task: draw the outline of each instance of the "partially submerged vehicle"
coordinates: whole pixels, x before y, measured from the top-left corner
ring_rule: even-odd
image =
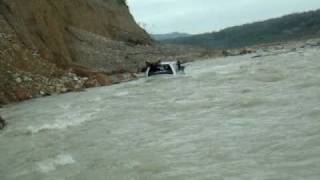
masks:
[[[185,67],[181,65],[180,61],[158,61],[160,62],[153,63],[149,63],[147,62],[146,76],[148,77],[158,75],[168,74],[171,75],[176,75],[184,72],[184,69]]]

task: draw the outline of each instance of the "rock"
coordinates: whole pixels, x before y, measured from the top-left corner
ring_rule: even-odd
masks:
[[[84,83],[84,87],[87,88],[98,87],[99,86],[99,82],[95,79],[90,79],[88,80]]]
[[[263,56],[263,55],[260,54],[258,55],[252,57],[250,57],[254,59],[255,58],[259,58]]]
[[[67,88],[63,87],[60,91],[61,93],[65,93],[69,91]]]
[[[74,82],[75,81],[79,81],[79,79],[76,75],[75,77],[73,77]]]
[[[0,33],[0,38],[6,38],[7,35],[4,33]]]
[[[86,81],[90,78],[87,77],[84,77],[83,76],[82,81]]]
[[[28,82],[32,81],[32,78],[31,78],[27,76],[23,76],[23,81],[30,81]]]
[[[16,100],[21,101],[26,100],[32,98],[31,92],[27,89],[22,87],[17,87],[13,92],[15,95]]]
[[[245,49],[240,50],[239,54],[242,55],[251,54],[255,52],[253,49],[249,49],[245,48]]]
[[[291,48],[290,52],[291,51],[293,51],[293,52],[297,51],[297,48]]]
[[[18,83],[22,83],[22,79],[19,77],[14,80]]]
[[[39,97],[44,97],[49,96],[52,94],[49,92],[44,90],[40,90],[34,97],[38,98]]]
[[[223,56],[230,56],[232,54],[227,50],[223,50],[222,52]]]
[[[0,131],[1,129],[2,131],[3,127],[4,129],[7,124],[5,120],[0,116]]]
[[[44,91],[40,91],[39,93],[42,97],[43,96],[46,94]]]

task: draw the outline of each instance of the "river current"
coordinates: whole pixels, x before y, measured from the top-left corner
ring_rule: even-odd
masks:
[[[309,49],[252,59],[250,55],[200,61],[188,64],[185,75],[175,76],[162,76],[142,79],[112,86],[91,89],[81,92],[41,98],[7,106],[0,110],[0,114],[9,122],[8,128],[0,132],[0,180],[151,180],[167,180],[256,179],[320,179],[320,68],[319,49]]]

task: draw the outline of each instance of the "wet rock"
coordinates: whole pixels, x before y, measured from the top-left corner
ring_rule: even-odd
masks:
[[[5,120],[0,116],[0,131],[1,129],[2,131],[3,127],[4,129],[7,124]]]
[[[256,55],[252,57],[250,57],[254,59],[255,58],[259,58],[263,56],[264,55],[262,55],[258,54],[260,55]]]
[[[86,89],[87,88],[98,87],[99,86],[99,82],[95,79],[90,79],[86,81],[84,85]]]
[[[41,91],[38,93],[42,96],[47,96],[48,95],[45,91]]]
[[[246,94],[252,92],[252,90],[248,89],[244,89],[240,92],[243,94]]]
[[[64,93],[69,92],[68,88],[63,87],[63,89],[62,87],[59,91],[59,93]]]
[[[242,48],[244,49],[240,49],[224,50],[222,51],[222,55],[225,56],[234,56],[243,55],[255,53],[256,51],[252,49],[246,48]]]
[[[231,55],[230,51],[226,50],[223,50],[222,52],[223,56],[231,56]]]
[[[240,50],[239,56],[240,55],[242,55],[251,54],[255,52],[256,51],[252,49],[248,49],[247,48]]]

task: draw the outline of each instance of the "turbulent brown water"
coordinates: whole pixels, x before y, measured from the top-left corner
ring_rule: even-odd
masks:
[[[185,75],[175,77],[165,76],[139,80],[114,86],[93,89],[83,92],[38,99],[6,107],[0,112],[9,123],[8,127],[0,133],[0,180],[86,180],[90,179],[97,180],[113,179],[118,180],[149,180],[224,179],[320,179],[320,74],[319,49],[308,49],[284,54],[253,59],[248,56],[202,61],[189,64]]]

